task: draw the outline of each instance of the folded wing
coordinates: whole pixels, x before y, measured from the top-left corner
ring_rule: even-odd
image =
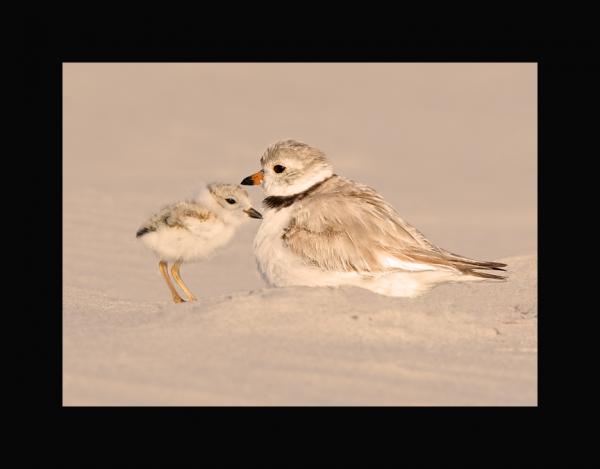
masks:
[[[429,242],[422,233],[400,218],[396,211],[374,191],[366,186],[344,184],[334,192],[319,194],[302,202],[282,237],[285,244],[306,262],[325,270],[338,271],[377,272],[396,270],[416,271],[441,269],[488,278],[505,278],[494,274],[477,272],[477,269],[490,270],[504,270],[505,264],[472,260],[441,249]]]

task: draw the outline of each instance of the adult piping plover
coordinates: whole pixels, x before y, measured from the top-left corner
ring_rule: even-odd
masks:
[[[355,285],[384,295],[413,297],[442,282],[471,280],[502,279],[506,277],[478,270],[502,270],[507,264],[473,260],[439,248],[426,239],[424,235],[408,223],[372,188],[336,175],[323,152],[306,144],[292,140],[284,140],[271,145],[261,157],[262,170],[244,179],[242,185],[262,185],[267,197],[263,202],[266,208],[263,219],[254,241],[254,250],[259,270],[266,282],[273,286],[289,286],[293,285],[320,286]]]
[[[218,248],[228,243],[236,230],[247,218],[262,218],[261,214],[252,207],[246,190],[236,185],[222,184],[217,183],[206,186],[195,199],[178,202],[165,207],[145,222],[136,233],[136,237],[159,256],[159,269],[165,280],[175,303],[184,302],[171,281],[168,272],[168,262],[174,262],[171,268],[172,276],[191,302],[197,299],[182,280],[179,270],[182,263],[206,258]]]

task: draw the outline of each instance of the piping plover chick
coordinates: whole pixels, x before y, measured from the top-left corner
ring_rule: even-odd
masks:
[[[184,302],[171,281],[168,270],[168,262],[174,262],[170,270],[175,281],[182,289],[190,301],[198,300],[184,283],[179,272],[182,262],[203,260],[216,250],[229,242],[238,227],[249,218],[262,218],[261,214],[252,207],[246,190],[236,185],[214,183],[206,186],[195,199],[177,202],[167,206],[149,218],[136,233],[136,237],[159,256],[159,269],[165,280],[175,303]]]
[[[289,286],[293,285],[316,286],[354,285],[388,296],[415,297],[441,282],[501,279],[506,277],[479,270],[503,271],[507,264],[475,260],[451,253],[434,245],[420,232],[400,217],[393,207],[372,188],[334,174],[332,166],[323,152],[306,144],[291,139],[275,143],[266,150],[261,158],[262,169],[240,182],[245,185],[262,185],[267,197],[263,202],[265,207],[264,218],[255,237],[254,249],[259,271],[270,286]]]

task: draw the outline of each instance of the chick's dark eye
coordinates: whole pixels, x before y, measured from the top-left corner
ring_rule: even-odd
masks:
[[[273,169],[276,173],[280,173],[284,171],[285,169],[285,167],[281,165],[275,165],[273,168]]]
[[[230,204],[235,204],[236,202],[236,200],[231,198],[227,198],[226,201]]]

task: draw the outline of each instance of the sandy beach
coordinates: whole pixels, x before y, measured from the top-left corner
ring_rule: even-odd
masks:
[[[94,405],[537,405],[537,66],[533,64],[63,64],[63,406]],[[268,288],[257,272],[251,244],[260,221],[251,219],[225,248],[203,263],[183,265],[183,277],[199,298],[199,302],[173,305],[157,267],[157,259],[135,240],[135,232],[146,217],[165,204],[191,196],[204,183],[216,181],[235,183],[259,169],[259,156],[268,145],[281,138],[297,138],[327,152],[337,174],[368,184],[380,192],[406,219],[439,246],[468,257],[509,263],[509,281],[441,285],[418,299],[389,298],[356,288]],[[249,187],[250,196],[259,210],[264,196],[260,188]]]

